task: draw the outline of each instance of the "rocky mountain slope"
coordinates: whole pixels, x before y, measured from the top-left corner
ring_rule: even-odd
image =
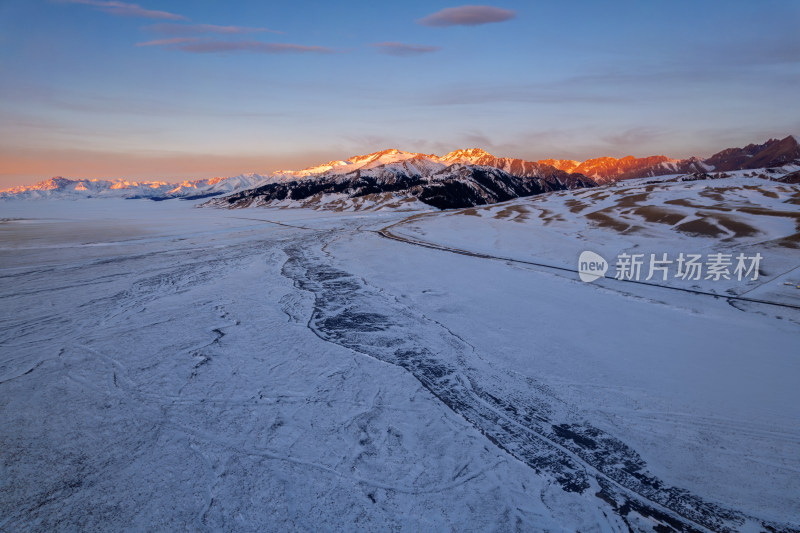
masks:
[[[723,150],[705,159],[694,157],[683,159],[672,159],[662,155],[639,158],[628,156],[618,159],[611,157],[603,157],[582,161],[545,159],[537,163],[550,165],[563,171],[581,173],[600,183],[671,174],[684,174],[715,171],[720,172],[778,167],[800,162],[800,144],[795,136],[788,136],[781,140],[771,139],[762,144],[751,144],[743,148],[731,148]]]
[[[221,207],[242,207],[295,201],[304,205],[324,203],[330,206],[332,194],[362,206],[366,203],[380,205],[395,202],[399,199],[414,199],[436,208],[443,209],[490,204],[551,191],[597,186],[594,181],[578,174],[571,174],[547,165],[519,160],[495,157],[478,149],[454,152],[442,157],[404,152],[392,149],[342,161],[336,161],[301,171],[285,171],[276,173],[270,183],[211,201],[210,205]]]

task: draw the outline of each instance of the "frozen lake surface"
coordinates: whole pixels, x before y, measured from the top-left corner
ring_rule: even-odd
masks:
[[[793,307],[794,293],[778,292],[798,274],[796,248],[771,256],[781,283],[746,289],[785,306],[740,302],[657,287],[582,283],[574,273],[434,249],[382,237],[377,230],[407,219],[409,212],[332,213],[298,209],[196,209],[191,202],[90,201],[3,203],[0,233],[0,530],[240,530],[244,531],[451,530],[651,531],[657,527],[690,530],[798,530],[800,491],[800,311]],[[694,240],[674,241],[669,234],[644,231],[615,240],[587,228],[575,245],[557,224],[543,228],[511,221],[497,206],[475,214],[436,213],[394,226],[397,235],[459,249],[561,265],[574,264],[574,250],[593,242],[610,255],[635,243],[648,251],[674,251]],[[787,222],[779,217],[764,225],[768,238],[778,239]],[[534,213],[540,199],[512,202]],[[567,220],[571,205],[559,211]]]

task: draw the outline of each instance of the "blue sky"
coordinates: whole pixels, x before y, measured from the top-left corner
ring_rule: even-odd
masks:
[[[477,9],[450,2],[396,2],[212,1],[0,0],[0,187],[34,182],[52,175],[176,179],[300,167],[391,147],[440,154],[459,147],[481,147],[497,155],[538,159],[661,154],[682,158],[800,132],[797,90],[800,85],[800,3],[795,1],[739,2],[735,1],[501,2]]]

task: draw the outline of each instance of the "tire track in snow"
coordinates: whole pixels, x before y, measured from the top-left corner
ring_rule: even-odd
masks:
[[[537,262],[492,255],[480,252],[476,252],[453,247],[400,235],[391,231],[392,228],[408,221],[416,217],[411,217],[383,228],[375,232],[382,237],[407,244],[466,256],[520,264],[575,274],[580,272],[576,269]],[[718,299],[724,299],[730,303],[737,302],[744,302],[768,305],[790,309],[800,310],[800,305],[766,300],[741,296],[717,293],[695,289],[665,285],[632,279],[619,279],[610,277],[602,279],[612,282],[628,283],[704,296],[708,296]]]
[[[595,487],[600,488],[594,495],[605,502],[624,519],[633,512],[653,519],[655,527],[678,531],[736,531],[752,518],[738,511],[721,507],[683,489],[669,486],[649,472],[645,463],[633,449],[585,421],[572,416],[546,387],[532,387],[521,379],[514,383],[513,377],[477,370],[469,364],[471,347],[441,327],[367,284],[363,279],[334,267],[323,249],[331,234],[320,232],[297,240],[283,249],[288,258],[281,272],[299,288],[314,295],[314,309],[307,326],[322,339],[407,370],[433,395],[465,419],[496,445],[540,473],[553,478],[564,490],[585,493]],[[786,525],[763,524],[776,530],[789,530]]]

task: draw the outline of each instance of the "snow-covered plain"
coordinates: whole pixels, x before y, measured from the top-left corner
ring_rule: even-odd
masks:
[[[0,530],[448,530],[648,531],[658,526],[689,530],[799,529],[800,465],[799,312],[793,308],[739,302],[649,286],[579,282],[576,274],[422,247],[380,236],[381,227],[418,239],[529,260],[541,242],[552,252],[546,259],[574,267],[576,257],[557,247],[557,233],[486,214],[434,214],[393,226],[410,215],[391,211],[349,213],[270,208],[230,210],[194,209],[192,202],[88,201],[4,204],[0,231]],[[667,241],[645,231],[629,236],[647,251]],[[780,261],[797,263],[796,250],[781,247]],[[565,215],[562,195],[550,195],[553,210]],[[763,230],[773,236],[785,230],[779,221]],[[489,208],[495,212],[523,202]]]

